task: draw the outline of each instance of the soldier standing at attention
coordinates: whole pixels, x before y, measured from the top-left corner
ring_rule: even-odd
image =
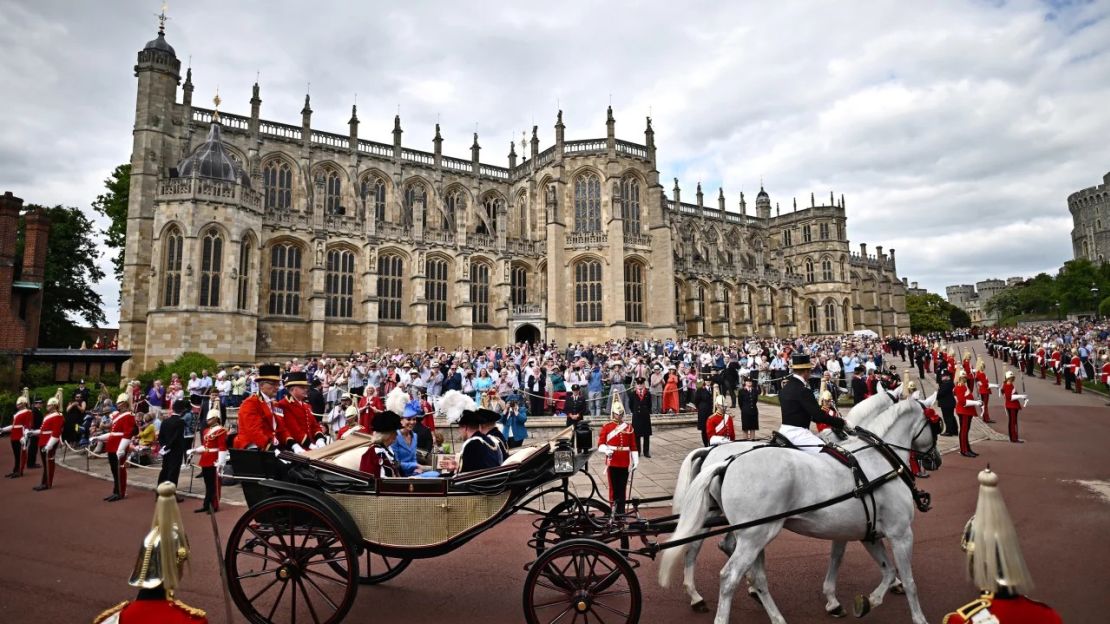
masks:
[[[55,452],[60,441],[64,422],[64,418],[59,411],[60,400],[56,397],[52,397],[47,404],[47,412],[40,427],[36,432],[39,442],[39,451],[43,464],[43,475],[41,484],[32,488],[36,491],[51,489],[55,471]]]
[[[112,414],[109,432],[100,436],[100,440],[104,441],[104,447],[114,481],[113,493],[103,500],[113,502],[126,498],[127,472],[127,455],[131,439],[136,431],[136,421],[129,408],[131,399],[129,392],[123,392],[116,398],[116,412]]]
[[[629,474],[638,467],[639,455],[636,444],[636,433],[631,425],[625,421],[625,409],[619,398],[614,394],[611,410],[610,421],[601,428],[597,450],[605,455],[609,485],[609,498],[613,515],[617,515],[625,512]]]
[[[205,486],[205,495],[202,506],[194,513],[215,512],[219,511],[220,489],[219,472],[228,459],[227,442],[227,430],[220,425],[220,411],[218,406],[210,410],[207,417],[207,427],[202,434],[202,444],[195,452],[200,455],[198,464],[202,472],[202,476]]]
[[[19,396],[16,401],[16,412],[13,417],[12,424],[3,428],[0,432],[5,433],[10,433],[11,437],[10,441],[14,457],[14,466],[13,471],[5,476],[9,478],[17,478],[23,476],[27,461],[29,436],[27,434],[31,429],[33,421],[32,413],[29,408],[29,399],[25,396]]]

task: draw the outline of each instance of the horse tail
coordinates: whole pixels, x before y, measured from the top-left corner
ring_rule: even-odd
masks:
[[[679,522],[669,541],[683,539],[693,535],[702,529],[709,511],[710,486],[727,468],[730,462],[725,461],[706,466],[690,485],[681,503]],[[659,565],[659,582],[662,587],[667,588],[681,566],[687,545],[663,549]]]
[[[695,449],[688,454],[681,465],[672,499],[672,513],[680,513],[682,506],[682,501],[689,483],[696,477],[703,462],[706,456],[703,449]]]

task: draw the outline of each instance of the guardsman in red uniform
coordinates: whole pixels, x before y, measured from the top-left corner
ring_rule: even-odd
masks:
[[[718,387],[714,385],[714,413],[706,420],[706,433],[709,437],[709,445],[715,445],[730,442],[736,440],[734,425],[734,419],[728,414],[725,402],[725,396],[719,392]]]
[[[64,417],[59,411],[60,399],[56,396],[49,399],[47,403],[47,412],[40,427],[36,432],[39,443],[39,452],[43,469],[42,482],[33,488],[36,491],[51,489],[55,472],[55,455],[57,447],[60,443],[64,424]]]
[[[23,476],[27,462],[29,437],[27,433],[33,425],[33,414],[29,408],[29,399],[25,396],[17,397],[16,406],[17,410],[12,419],[12,424],[0,429],[0,433],[10,433],[11,439],[10,441],[14,456],[14,464],[13,471],[5,476],[9,478],[17,478]]]
[[[619,397],[614,394],[611,409],[611,420],[602,427],[599,434],[599,443],[597,449],[606,456],[607,473],[609,482],[609,497],[614,515],[624,513],[630,472],[635,471],[638,465],[639,459],[635,433],[631,424],[625,421],[625,411]]]
[[[989,411],[989,400],[994,387],[998,384],[991,384],[985,372],[985,362],[980,358],[976,364],[975,379],[976,389],[982,403],[982,418],[985,423],[995,422],[990,419]]]
[[[962,363],[962,367],[965,372],[969,378],[973,376],[971,359],[971,355],[970,351],[965,351],[963,357]]]
[[[959,432],[960,454],[966,457],[975,457],[979,456],[971,449],[969,439],[969,430],[972,419],[976,414],[976,407],[980,406],[981,402],[974,399],[973,383],[969,379],[962,368],[957,371],[954,393],[956,401],[956,414],[959,419]]]
[[[1086,376],[1086,372],[1078,355],[1074,355],[1070,361],[1070,365],[1074,378],[1075,388],[1074,392],[1078,394],[1082,394],[1082,388],[1083,380]]]
[[[1055,376],[1055,385],[1061,385],[1061,379],[1062,369],[1061,365],[1062,359],[1062,352],[1057,348],[1052,353],[1051,362],[1051,366]]]
[[[1005,381],[1001,389],[1001,393],[1004,398],[1004,402],[1008,415],[1008,428],[1010,441],[1014,443],[1022,443],[1025,441],[1020,439],[1018,433],[1018,413],[1028,401],[1027,396],[1023,394],[1015,394],[1014,377],[1013,371],[1007,370],[1005,374]]]
[[[274,400],[280,380],[280,366],[265,364],[260,366],[257,380],[259,392],[246,398],[239,408],[238,421],[238,430],[233,445],[237,449],[269,450],[278,446],[276,433],[280,409]]]
[[[201,446],[190,451],[199,455],[198,465],[201,469],[202,475],[205,485],[205,494],[203,505],[194,513],[215,512],[219,511],[220,491],[220,485],[219,472],[228,459],[227,442],[227,430],[220,425],[220,410],[216,408],[209,411],[207,419],[207,427],[202,434]]]
[[[176,488],[171,482],[164,482],[158,486],[153,526],[144,538],[129,584],[139,589],[136,599],[123,602],[105,611],[92,620],[93,624],[207,624],[205,611],[186,605],[175,598],[175,590],[179,586],[185,563],[189,556],[189,544],[176,500]]]
[[[1048,354],[1046,348],[1043,346],[1036,350],[1036,363],[1040,370],[1042,380],[1046,378],[1046,358]]]
[[[1032,589],[1033,583],[1023,558],[1016,531],[997,485],[999,477],[987,468],[978,474],[980,489],[975,514],[966,526],[962,545],[967,555],[969,577],[981,593],[978,598],[943,617],[942,624],[1062,624],[1062,618],[1048,605],[1027,598],[1023,595]]]
[[[136,421],[129,407],[131,398],[129,392],[124,392],[119,395],[116,402],[116,411],[111,416],[111,424],[109,432],[97,438],[104,441],[104,447],[114,481],[113,493],[103,500],[110,502],[114,502],[125,498],[127,481],[127,456],[131,440],[136,431]]]
[[[323,431],[311,410],[311,406],[305,401],[309,384],[305,372],[289,372],[284,383],[288,395],[279,402],[283,416],[278,420],[278,440],[288,449],[301,454],[309,448],[317,448],[325,443]]]
[[[1101,369],[1100,380],[1103,384],[1107,384],[1110,379],[1110,361],[1107,360],[1107,356],[1105,352],[1101,355],[1103,362]]]

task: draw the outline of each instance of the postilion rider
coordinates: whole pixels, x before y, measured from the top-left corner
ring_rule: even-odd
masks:
[[[843,418],[830,415],[822,410],[803,376],[813,367],[809,354],[793,353],[791,362],[792,374],[783,385],[782,391],[778,395],[782,416],[782,424],[779,429],[780,433],[796,446],[808,452],[818,453],[824,445],[823,441],[810,430],[811,423],[823,423],[837,430],[843,430],[846,424]]]
[[[625,513],[625,508],[629,476],[638,467],[639,457],[636,441],[636,435],[632,425],[626,421],[626,413],[618,395],[614,394],[611,408],[610,421],[600,429],[597,450],[606,456],[607,473],[609,484],[609,498],[613,513],[618,515]]]

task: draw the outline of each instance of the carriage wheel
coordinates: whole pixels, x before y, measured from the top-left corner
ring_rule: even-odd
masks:
[[[600,538],[599,527],[605,526],[611,513],[611,508],[608,504],[593,498],[580,499],[568,498],[551,509],[538,523],[532,543],[537,557],[553,545],[567,539],[582,538]],[[626,549],[628,545],[628,536],[621,535],[620,539],[621,547]]]
[[[248,510],[235,525],[229,536],[225,563],[231,597],[249,622],[260,624],[303,623],[332,624],[340,622],[351,608],[356,594],[359,576],[358,561],[354,545],[328,514],[302,499],[289,497],[269,499]]]
[[[523,593],[523,604],[526,621],[530,624],[570,624],[595,622],[612,624],[617,623],[633,624],[639,621],[642,597],[637,577],[630,563],[615,550],[597,541],[585,539],[576,539],[556,544],[546,551],[533,563],[526,578]]]
[[[366,550],[364,562],[360,570],[361,574],[358,578],[359,583],[365,585],[373,585],[385,582],[397,576],[411,564],[413,560],[409,559],[390,557]],[[341,568],[336,571],[341,573]]]

